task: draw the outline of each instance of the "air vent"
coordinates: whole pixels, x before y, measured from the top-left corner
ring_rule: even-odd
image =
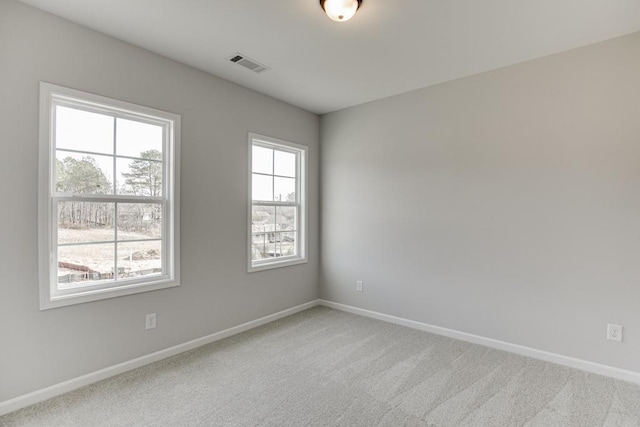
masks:
[[[232,56],[228,59],[232,62],[242,66],[256,73],[260,73],[269,69],[270,68],[250,58],[245,55],[237,53]]]

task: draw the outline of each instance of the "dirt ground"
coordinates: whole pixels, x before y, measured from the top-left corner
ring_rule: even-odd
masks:
[[[132,277],[148,274],[157,274],[153,271],[161,268],[161,255],[162,245],[160,240],[140,242],[127,242],[122,240],[130,240],[160,238],[158,234],[147,234],[127,232],[118,232],[118,243],[81,244],[83,243],[113,241],[114,235],[113,230],[101,229],[78,230],[60,228],[58,232],[58,243],[73,243],[78,245],[58,247],[58,262],[75,266],[71,268],[58,267],[58,276],[61,282],[65,282],[70,275],[74,275],[73,282],[82,281],[76,276],[83,271],[97,272],[104,277],[117,271],[120,278]],[[92,280],[91,276],[83,280]]]

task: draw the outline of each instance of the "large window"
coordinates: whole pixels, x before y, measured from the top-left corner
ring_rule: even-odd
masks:
[[[178,285],[178,177],[179,116],[41,82],[40,176],[39,189],[40,209],[39,214],[41,309],[50,308],[169,287]]]
[[[285,266],[306,262],[306,181],[306,147],[288,142],[255,134],[249,134],[250,171],[249,256],[249,272]]]

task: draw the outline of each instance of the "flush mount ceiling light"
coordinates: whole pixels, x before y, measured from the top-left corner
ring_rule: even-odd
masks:
[[[337,22],[343,22],[352,18],[362,3],[362,0],[320,0],[320,3],[323,9],[329,18]]]

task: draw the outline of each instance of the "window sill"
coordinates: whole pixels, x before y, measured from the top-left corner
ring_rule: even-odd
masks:
[[[295,265],[304,264],[308,262],[307,258],[294,258],[296,259],[291,259],[279,261],[275,261],[256,265],[251,264],[248,269],[248,273],[252,273],[261,271],[274,269],[278,268],[291,266]]]
[[[40,310],[44,310],[78,304],[100,300],[113,298],[156,290],[180,286],[179,281],[172,279],[161,279],[156,281],[150,282],[127,284],[122,286],[98,289],[83,288],[79,288],[78,292],[56,296],[45,296],[40,302]]]

